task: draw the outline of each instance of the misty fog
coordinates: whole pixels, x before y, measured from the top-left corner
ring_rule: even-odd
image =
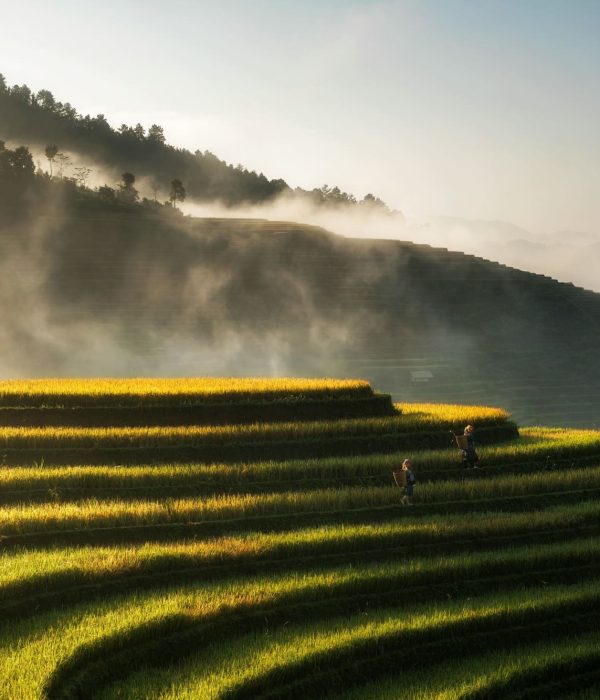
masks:
[[[423,221],[405,220],[400,216],[386,215],[379,212],[328,209],[310,204],[293,194],[284,194],[273,203],[232,208],[217,203],[186,202],[182,207],[185,212],[193,216],[226,217],[256,217],[284,221],[293,221],[320,226],[340,235],[363,238],[383,238],[414,242],[469,253],[519,269],[549,276],[600,293],[600,231],[597,235],[571,231],[542,234],[530,232],[511,223],[502,221],[481,221],[435,216]]]
[[[562,419],[578,424],[595,421],[594,396],[583,399],[578,362],[586,362],[588,394],[597,378],[597,330],[589,323],[599,306],[575,289],[465,255],[442,250],[481,245],[487,257],[499,259],[501,233],[507,243],[522,233],[509,226],[441,220],[420,227],[397,216],[360,209],[341,211],[312,208],[296,197],[279,198],[272,206],[227,208],[217,204],[187,203],[184,210],[207,218],[192,218],[167,207],[108,205],[92,194],[55,182],[44,197],[34,198],[12,218],[0,221],[0,291],[3,301],[1,376],[254,375],[361,376],[401,400],[441,400],[495,404],[521,410],[520,420],[532,420],[577,393],[577,405],[570,412],[561,407]],[[142,195],[151,195],[152,181],[139,182]],[[544,385],[545,405],[531,406]],[[421,240],[425,246],[384,239]],[[428,381],[417,383],[424,372]]]
[[[598,290],[598,238],[574,232],[538,236],[513,224],[437,217],[417,222],[371,198],[355,205],[310,197],[312,193],[288,190],[267,204],[227,206],[221,201],[199,202],[190,196],[178,209],[162,205],[168,198],[163,174],[135,178],[142,205],[123,196],[119,184],[124,168],[104,165],[74,151],[64,151],[59,170],[50,178],[43,148],[32,150],[39,172],[21,181],[17,172],[0,199],[0,292],[3,302],[1,375],[5,376],[246,375],[361,376],[397,399],[470,402],[502,405],[516,412],[521,422],[559,419],[576,425],[598,422],[600,297],[525,270]],[[76,178],[85,167],[87,190]],[[20,204],[7,194],[12,186]],[[112,191],[93,191],[106,183]]]
[[[181,207],[186,214],[197,217],[256,218],[303,223],[319,226],[340,235],[361,238],[381,238],[407,241],[469,253],[519,269],[549,276],[600,293],[600,232],[596,233],[572,231],[538,232],[529,231],[509,221],[495,221],[473,220],[434,215],[422,220],[405,217],[399,212],[383,213],[377,209],[345,207],[322,207],[289,190],[269,203],[238,206],[227,206],[218,201],[204,202],[188,199]],[[90,170],[86,184],[92,188],[107,184],[115,188],[121,177],[120,169],[92,161],[87,156],[63,149],[66,160],[56,165],[64,177],[73,177],[78,167],[86,167]],[[160,201],[168,200],[168,189],[149,175],[136,178],[135,186],[142,196]],[[38,145],[30,148],[39,171],[49,170],[42,147]],[[18,143],[10,140],[6,144],[15,147]]]

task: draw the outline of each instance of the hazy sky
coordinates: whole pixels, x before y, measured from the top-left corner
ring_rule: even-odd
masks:
[[[0,70],[10,82],[50,89],[59,100],[71,102],[81,113],[104,113],[111,123],[161,123],[170,142],[193,149],[210,150],[224,159],[307,188],[334,183],[361,196],[371,190],[412,218],[440,215],[509,220],[538,232],[573,229],[600,233],[600,0],[389,0],[378,2],[343,0],[245,0],[148,2],[140,0],[77,1],[73,0],[0,0],[3,29],[0,47]]]

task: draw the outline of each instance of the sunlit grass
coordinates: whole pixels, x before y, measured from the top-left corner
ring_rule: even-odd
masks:
[[[600,517],[600,503],[592,501],[571,505],[562,505],[524,513],[473,513],[466,519],[462,514],[436,515],[413,520],[403,519],[376,524],[341,524],[300,528],[283,532],[252,532],[240,535],[218,536],[202,541],[180,541],[167,544],[149,543],[134,545],[68,547],[46,550],[19,550],[0,554],[0,596],[4,589],[27,588],[28,579],[41,589],[44,580],[51,581],[57,577],[66,584],[71,579],[79,582],[106,576],[141,575],[154,572],[171,571],[175,576],[177,571],[187,567],[213,567],[265,560],[283,560],[313,556],[322,557],[344,554],[349,555],[354,552],[379,552],[382,557],[386,548],[412,549],[402,555],[407,572],[425,566],[419,563],[419,546],[465,540],[479,540],[482,546],[497,537],[515,537],[517,543],[519,535],[590,526]],[[549,549],[539,545],[527,550],[502,550],[493,554],[478,554],[496,561],[529,553],[532,558],[547,556],[547,552],[585,552],[588,556],[600,546],[600,540],[568,540]],[[441,571],[449,560],[462,567],[476,566],[477,558],[468,554],[455,557],[427,560],[426,549],[421,557],[429,569]]]
[[[41,466],[6,468],[0,471],[0,499],[9,497],[12,491],[23,491],[22,499],[47,500],[80,498],[93,489],[124,489],[118,495],[128,499],[127,490],[180,488],[207,492],[234,486],[264,489],[283,483],[286,488],[294,490],[305,488],[303,484],[311,479],[343,485],[344,480],[355,478],[373,478],[372,484],[390,483],[391,472],[405,456],[411,456],[420,482],[426,481],[432,472],[442,479],[446,470],[460,470],[460,453],[454,448],[439,450],[413,450],[409,452],[300,460],[245,462],[237,464],[159,464],[148,466]],[[524,463],[553,466],[558,459],[566,467],[577,466],[578,460],[596,457],[600,464],[600,431],[547,428],[526,428],[520,430],[520,437],[501,444],[477,448],[484,466],[496,465],[509,471]],[[28,490],[44,490],[43,494],[27,493]]]
[[[501,408],[476,405],[442,404],[430,403],[398,403],[394,405],[405,415],[417,416],[420,420],[446,422],[456,424],[489,424],[506,420],[511,417],[508,412]]]
[[[342,652],[351,657],[354,648],[357,660],[363,658],[363,649],[375,650],[380,643],[390,639],[418,635],[425,639],[447,638],[448,645],[452,644],[453,629],[470,622],[488,626],[489,631],[508,616],[519,619],[537,611],[547,610],[550,616],[560,614],[560,605],[577,599],[576,589],[559,588],[529,589],[516,593],[485,596],[469,601],[452,601],[443,606],[438,604],[412,607],[406,603],[402,604],[400,590],[398,607],[367,611],[317,622],[278,627],[246,634],[197,654],[190,660],[172,668],[133,674],[126,680],[109,686],[99,697],[103,700],[116,697],[134,700],[150,697],[160,700],[205,700],[223,697],[262,678],[273,689],[277,688],[278,671],[303,666],[307,677],[314,671],[326,675],[329,657],[335,663],[336,656]],[[571,657],[589,650],[595,636],[574,647]],[[435,667],[436,658],[429,658],[425,647],[422,664]],[[482,651],[494,646],[494,642],[481,640]],[[554,658],[547,645],[540,656]],[[404,685],[411,685],[411,674],[404,673]],[[595,583],[581,589],[595,589],[599,584]],[[398,693],[396,697],[415,697]],[[427,685],[426,676],[420,676]],[[376,693],[365,697],[378,697]]]
[[[0,508],[0,535],[86,528],[123,526],[127,525],[148,526],[160,523],[191,523],[204,520],[215,522],[231,519],[267,516],[290,517],[304,513],[325,514],[338,511],[341,517],[349,511],[400,507],[399,489],[390,487],[358,487],[318,489],[307,491],[248,494],[220,494],[204,498],[187,498],[160,500],[139,499],[130,501],[89,499],[78,502],[12,505]],[[462,504],[470,510],[491,508],[489,501],[514,498],[535,498],[536,494],[543,494],[600,489],[600,467],[523,474],[517,479],[511,474],[496,477],[462,481],[449,480],[422,484],[415,488],[415,503],[424,507],[448,504]]]
[[[480,427],[498,426],[506,422],[507,414],[499,409],[491,409],[479,416],[474,408],[472,414],[465,410],[455,414],[452,407],[446,411],[415,411],[400,415],[381,417],[355,418],[331,421],[268,423],[216,426],[90,427],[26,427],[14,426],[0,427],[0,446],[15,448],[51,446],[74,447],[125,446],[129,447],[198,444],[218,444],[238,442],[310,440],[317,438],[342,437],[450,430],[458,420],[457,416],[463,419],[467,416]]]
[[[426,668],[416,668],[409,674],[400,672],[374,682],[368,682],[353,689],[346,690],[343,694],[332,696],[332,700],[396,700],[400,697],[416,700],[466,700],[472,692],[490,692],[495,685],[516,679],[522,674],[534,671],[552,673],[554,665],[565,663],[575,665],[578,660],[598,654],[600,647],[600,632],[579,635],[573,630],[566,628],[563,636],[554,634],[551,640],[526,645],[516,644],[512,647],[451,660],[452,662],[428,664]],[[560,694],[561,700],[598,700],[598,689],[575,689],[578,680],[573,680],[573,694]],[[130,682],[126,686],[130,694],[124,697],[133,697],[134,687]],[[539,697],[551,697],[545,693]],[[556,681],[561,678],[554,675]]]
[[[353,379],[311,378],[231,378],[200,377],[196,378],[129,378],[125,379],[97,378],[52,378],[0,381],[0,406],[43,406],[113,405],[182,404],[239,400],[278,400],[289,398],[340,396],[368,396],[373,394],[368,381]]]
[[[389,454],[244,462],[234,465],[224,463],[52,467],[42,464],[0,469],[0,536],[5,538],[0,560],[0,602],[14,618],[0,623],[0,698],[41,698],[44,686],[64,661],[87,645],[98,666],[111,663],[97,645],[103,639],[128,654],[127,635],[135,630],[157,641],[156,624],[173,620],[174,642],[180,627],[212,618],[227,621],[225,632],[193,660],[163,671],[138,673],[134,663],[129,679],[107,688],[101,697],[214,698],[297,663],[309,673],[314,660],[336,656],[380,640],[414,634],[451,641],[453,631],[470,619],[487,632],[515,617],[526,626],[529,614],[543,613],[550,622],[574,601],[596,606],[600,598],[600,581],[522,589],[525,580],[565,580],[572,567],[591,580],[600,557],[600,539],[594,535],[600,515],[600,432],[529,427],[517,438],[484,447],[486,430],[490,441],[513,435],[508,412],[494,407],[401,403],[397,414],[388,417],[210,426],[74,428],[0,427],[0,448],[12,449],[125,447],[151,460],[140,448],[214,445],[216,458],[232,445],[289,442],[300,456],[299,443],[311,441],[326,446],[356,437],[367,440],[369,451],[384,443],[383,436],[404,436],[388,445],[448,445],[447,449],[409,449]],[[0,407],[172,406],[208,403],[293,401],[373,396],[369,383],[358,379],[197,379],[51,380],[0,382]],[[497,675],[528,667],[508,653],[486,672],[482,664],[469,676],[463,663],[449,676],[448,695],[426,696],[455,698],[454,691],[493,682]],[[483,470],[464,474],[451,434],[473,423]],[[392,484],[391,469],[410,456],[417,475],[413,509],[399,505],[401,491]],[[295,605],[306,606],[290,624],[264,634],[263,612]],[[441,586],[460,591],[467,580],[473,582],[473,600],[439,598]],[[257,630],[249,635],[237,629],[235,616],[256,612]],[[541,647],[528,658],[531,665],[550,657]],[[340,600],[369,600],[362,612],[353,602],[340,609]],[[41,614],[34,605],[56,606],[60,596],[61,608]],[[413,600],[402,596],[410,588],[423,597]],[[278,456],[262,447],[247,454]],[[391,594],[398,592],[398,606],[388,609]],[[191,489],[168,498],[169,489]],[[85,546],[65,546],[79,537]],[[401,688],[417,688],[410,677]]]
[[[193,621],[237,609],[256,609],[262,606],[287,605],[294,600],[331,600],[335,612],[335,598],[341,593],[352,595],[353,591],[371,590],[383,576],[387,586],[394,586],[394,576],[403,574],[401,563],[355,569],[347,568],[308,574],[267,575],[240,582],[181,586],[174,590],[134,594],[60,610],[21,621],[14,621],[0,629],[0,677],[4,680],[0,697],[27,700],[40,697],[42,686],[60,661],[84,644],[94,644],[103,638],[143,625],[152,636],[152,624],[176,614]],[[385,610],[372,612],[369,617],[343,618],[340,627],[332,626],[327,619],[317,623],[314,633],[302,641],[303,635],[295,638],[285,654],[276,654],[277,646],[267,645],[267,658],[280,663],[288,663],[294,646],[298,655],[305,656],[333,645],[352,644],[389,633],[399,634],[411,630],[436,630],[472,619],[492,622],[506,612],[546,610],[549,616],[556,615],[567,603],[588,601],[593,607],[600,596],[600,583],[592,581],[570,586],[557,586],[489,595],[474,599],[406,606],[400,616]],[[256,675],[265,672],[265,663],[248,664],[248,657],[236,656],[235,668],[254,668]],[[217,653],[230,647],[229,643],[216,646]],[[235,674],[230,674],[231,681],[239,677]],[[235,627],[230,632],[235,637]]]

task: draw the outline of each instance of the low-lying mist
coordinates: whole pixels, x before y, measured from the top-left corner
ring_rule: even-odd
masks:
[[[422,220],[406,219],[398,212],[385,211],[375,206],[323,206],[291,190],[266,203],[227,206],[218,201],[206,202],[187,200],[181,206],[182,212],[195,217],[237,218],[256,218],[303,223],[319,226],[342,236],[371,239],[380,238],[413,242],[472,254],[519,269],[549,276],[600,293],[600,233],[586,233],[574,231],[560,231],[543,234],[529,231],[512,223],[508,211],[506,221],[486,221],[434,216]],[[77,168],[90,168],[85,185],[95,188],[106,184],[117,189],[122,175],[118,168],[108,166],[76,152],[65,151],[61,154],[66,160],[56,162],[55,170],[66,177],[76,175]],[[136,178],[135,185],[142,197],[163,202],[169,199],[168,185],[149,176]],[[40,145],[31,148],[39,170],[49,170],[43,149]]]
[[[541,385],[549,385],[550,401],[565,402],[565,386],[581,395],[581,367],[586,367],[585,390],[590,392],[600,378],[597,354],[600,325],[600,305],[575,289],[472,257],[390,239],[415,240],[454,248],[447,235],[464,249],[466,243],[486,245],[498,235],[497,226],[479,224],[479,231],[460,222],[443,221],[421,226],[405,222],[398,216],[361,209],[341,211],[318,209],[296,199],[282,198],[269,207],[227,208],[217,205],[187,203],[184,210],[205,216],[197,219],[166,206],[123,204],[60,181],[38,178],[35,191],[26,191],[19,205],[5,196],[0,213],[1,376],[262,375],[362,376],[399,399],[472,402],[512,406],[538,401]],[[591,422],[593,396],[573,420]],[[289,219],[311,223],[284,223]]]
[[[549,276],[600,293],[600,235],[569,231],[541,234],[533,233],[505,221],[484,221],[435,216],[423,221],[406,220],[394,213],[384,213],[377,209],[344,207],[336,208],[319,206],[291,193],[281,195],[275,202],[231,208],[218,203],[185,202],[182,208],[189,215],[201,217],[263,218],[281,221],[292,221],[319,226],[343,236],[373,239],[380,238],[414,242],[469,253],[519,269]]]

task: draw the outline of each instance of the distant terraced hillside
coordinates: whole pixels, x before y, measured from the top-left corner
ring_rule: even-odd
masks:
[[[364,382],[352,380],[138,380],[0,381],[0,410],[7,411],[0,434],[4,457],[0,478],[0,699],[59,700],[270,698],[449,698],[572,698],[573,682],[582,697],[598,697],[598,656],[600,431],[543,428],[519,430],[504,410],[492,407],[392,403]],[[449,433],[474,422],[481,468],[465,470]],[[402,505],[390,472],[411,454],[417,476],[413,505]],[[196,413],[196,425],[168,425],[182,409]],[[272,422],[274,415],[283,418],[292,404],[302,420]],[[252,407],[253,423],[239,422],[241,406]],[[54,426],[40,427],[46,411],[52,411]],[[220,408],[214,425],[208,409]],[[21,412],[19,425],[9,424]]]
[[[0,238],[4,365],[11,374],[118,374],[319,375],[364,377],[391,390],[395,400],[477,402],[504,405],[524,424],[546,423],[592,427],[600,424],[600,295],[469,255],[405,242],[344,238],[315,227],[266,220],[196,219],[124,207],[113,208],[82,200],[65,207],[46,207],[1,229]]]

